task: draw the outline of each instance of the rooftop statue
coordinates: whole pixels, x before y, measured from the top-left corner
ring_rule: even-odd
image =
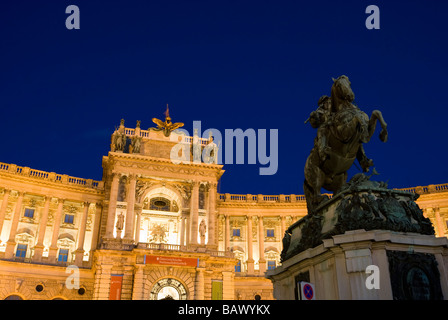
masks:
[[[123,152],[126,144],[126,136],[125,132],[124,119],[121,119],[119,128],[115,130],[111,137],[111,151],[116,152]]]
[[[369,142],[375,131],[377,120],[381,125],[380,140],[386,143],[388,134],[387,125],[380,111],[374,110],[370,117],[353,104],[354,96],[348,76],[343,75],[333,81],[330,97],[326,96],[321,97],[318,102],[318,109],[312,112],[305,123],[309,121],[312,127],[317,129],[317,135],[314,142],[314,146],[306,162],[304,171],[305,175],[304,188],[307,203],[308,213],[313,214],[317,206],[329,198],[321,193],[321,188],[337,193],[346,183],[347,172],[357,158],[364,172],[368,172],[373,165],[373,160],[367,157],[363,148],[363,143]]]
[[[169,137],[170,133],[178,128],[183,127],[184,125],[185,124],[180,122],[176,123],[172,123],[169,114],[169,110],[168,105],[167,103],[167,108],[164,114],[165,114],[165,120],[164,122],[156,118],[151,119],[157,126],[157,128],[150,128],[150,129],[158,131],[162,131],[166,137]]]

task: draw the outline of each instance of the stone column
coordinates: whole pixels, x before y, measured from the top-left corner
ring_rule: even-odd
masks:
[[[191,217],[185,217],[185,244],[187,247],[190,243],[190,227]]]
[[[284,216],[279,217],[281,218],[281,236],[282,238],[280,239],[283,239],[286,229],[286,221],[285,223],[286,217]]]
[[[144,265],[140,264],[136,264],[135,266],[134,273],[134,280],[133,285],[132,300],[143,300],[144,298],[144,276],[143,271]]]
[[[109,204],[107,220],[106,231],[105,238],[110,239],[114,238],[113,237],[114,225],[115,220],[116,208],[117,199],[119,183],[119,174],[117,173],[112,173],[113,177],[111,186]]]
[[[47,226],[49,207],[51,199],[52,198],[48,195],[44,197],[45,199],[44,207],[40,219],[39,223],[40,221],[38,232],[38,239],[37,243],[34,248],[33,260],[36,261],[41,261],[44,247],[43,243],[45,235],[46,228]]]
[[[195,300],[204,300],[204,274],[205,268],[203,267],[197,267],[196,270],[195,292]]]
[[[208,196],[209,204],[208,206],[209,210],[208,233],[208,244],[213,246],[216,245],[215,229],[216,225],[216,192],[217,184],[215,183],[211,183],[209,189],[209,198]]]
[[[137,215],[137,217],[135,231],[135,243],[137,243],[137,245],[140,241],[141,221],[142,208],[141,207],[135,212]]]
[[[98,239],[100,226],[102,209],[102,204],[101,202],[97,202],[95,205],[95,214],[93,230],[91,244],[91,251],[92,251],[96,250],[98,243]]]
[[[198,245],[198,215],[199,193],[199,182],[193,180],[192,185],[192,192],[190,206],[191,228],[191,234],[190,243],[194,245]]]
[[[179,229],[180,233],[180,245],[183,246],[185,245],[185,218],[186,217],[182,216],[180,218],[180,225]]]
[[[263,218],[264,217],[260,216],[258,217],[259,233],[259,269],[260,275],[264,274],[265,271],[266,273],[266,261],[264,257],[264,227]]]
[[[437,236],[440,237],[444,237],[445,232],[444,231],[444,223],[442,218],[441,217],[440,213],[440,209],[437,205],[437,207],[434,207],[433,209],[435,216],[436,228]]]
[[[234,297],[235,293],[234,294],[235,289],[234,282],[234,273],[231,271],[224,271],[222,272],[223,282],[223,300],[232,300],[236,297]]]
[[[8,205],[8,201],[11,190],[7,189],[5,189],[1,207],[0,208],[0,235],[1,237],[3,225],[7,207]]]
[[[59,230],[60,228],[63,209],[63,204],[64,206],[65,199],[59,199],[58,202],[58,206],[54,222],[52,237],[51,243],[49,251],[49,261],[53,263],[57,262],[56,256],[58,249],[57,245],[57,241],[59,236]]]
[[[17,202],[15,208],[10,230],[9,238],[6,245],[5,254],[5,258],[8,259],[12,259],[14,255],[14,251],[15,247],[16,244],[15,239],[16,234],[22,207],[23,198],[25,194],[24,192],[19,191],[19,194]]]
[[[253,274],[254,272],[253,248],[252,223],[252,217],[250,216],[246,216],[247,222],[247,238],[248,250],[247,269],[248,274]]]
[[[81,266],[82,264],[84,252],[84,242],[86,229],[86,225],[88,214],[89,207],[90,203],[88,202],[84,202],[83,205],[83,212],[78,233],[78,246],[76,251],[75,252],[75,263],[77,266]]]
[[[226,214],[225,217],[225,246],[224,251],[228,251],[230,248],[230,218],[229,214]]]
[[[130,176],[130,181],[128,186],[127,199],[127,209],[125,227],[125,232],[124,239],[129,240],[134,240],[134,226],[135,218],[134,209],[135,201],[136,179],[136,175],[132,174]]]

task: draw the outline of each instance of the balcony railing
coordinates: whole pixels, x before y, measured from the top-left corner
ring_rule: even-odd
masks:
[[[135,128],[125,128],[124,132],[126,136],[130,137],[135,136]],[[190,136],[183,135],[181,143],[191,144],[193,140],[194,137]],[[144,139],[149,139],[150,135],[150,131],[148,130],[140,130],[140,136]],[[206,145],[210,142],[209,139],[205,138],[197,138],[200,143],[200,144],[205,146]]]
[[[272,202],[278,203],[305,202],[306,200],[304,195],[297,195],[293,194],[289,195],[266,195],[258,194],[260,195],[244,194],[232,194],[226,193],[224,194],[219,194],[218,200],[222,202],[234,202],[238,203],[247,202],[254,202],[261,203],[259,202],[270,203],[274,203]],[[327,195],[330,196],[332,195]]]
[[[232,252],[228,251],[223,251],[213,250],[206,247],[196,246],[188,246],[172,244],[156,243],[143,243],[139,242],[136,246],[137,249],[143,249],[163,251],[191,252],[198,253],[203,253],[208,254],[215,257],[222,257],[233,258],[234,256]]]
[[[264,203],[290,203],[292,202],[305,203],[306,199],[304,195],[297,195],[293,194],[289,195],[264,195],[260,194],[256,195],[248,194],[237,194],[223,193],[219,194],[218,201],[222,202],[239,203],[249,202]],[[421,186],[406,188],[395,188],[395,190],[399,190],[414,193],[421,194],[429,194],[433,193],[448,192],[448,183],[444,184],[432,185],[425,186]],[[325,194],[331,198],[333,194]]]
[[[406,188],[396,188],[396,190],[406,191],[408,192],[420,194],[420,195],[425,194],[437,193],[444,192],[448,192],[448,183],[444,183],[446,184],[431,185],[425,186],[421,186]]]

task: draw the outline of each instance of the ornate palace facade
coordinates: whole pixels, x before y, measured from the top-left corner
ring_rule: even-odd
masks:
[[[136,128],[124,128],[124,122],[112,136],[111,151],[103,159],[103,180],[97,181],[37,170],[13,164],[0,163],[0,299],[259,299],[273,299],[272,282],[264,277],[265,271],[279,265],[284,231],[295,221],[307,214],[304,195],[242,195],[217,193],[217,184],[224,171],[222,165],[216,164],[216,147],[211,140],[185,136],[171,130],[141,130],[139,122]],[[448,184],[405,189],[420,194],[418,204],[434,224],[437,236],[447,236],[448,206]],[[188,153],[195,148],[210,150],[207,161],[189,161]],[[170,159],[174,149],[181,160],[177,165]],[[176,144],[184,147],[177,151]]]

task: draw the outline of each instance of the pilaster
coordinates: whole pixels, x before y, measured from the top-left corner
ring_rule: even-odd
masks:
[[[42,260],[42,256],[44,247],[43,242],[47,225],[48,215],[50,202],[51,200],[51,196],[46,195],[48,196],[45,196],[45,201],[44,206],[41,217],[40,217],[38,233],[38,239],[37,243],[34,248],[34,251],[33,260],[38,262]]]
[[[20,191],[19,192],[18,200],[17,200],[11,225],[9,238],[6,245],[5,254],[5,258],[8,259],[12,259],[14,255],[14,249],[16,244],[15,239],[16,234],[20,216],[21,214],[22,208],[22,204],[25,193]]]

